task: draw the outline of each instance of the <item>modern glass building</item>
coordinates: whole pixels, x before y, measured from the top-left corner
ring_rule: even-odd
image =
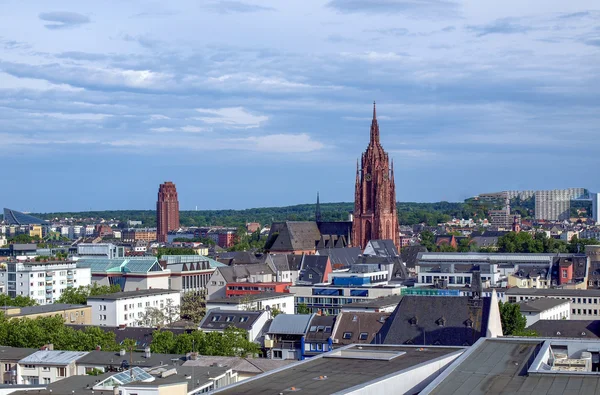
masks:
[[[39,225],[44,224],[47,222],[37,217],[35,217],[27,214],[6,208],[4,208],[4,221],[9,225]]]

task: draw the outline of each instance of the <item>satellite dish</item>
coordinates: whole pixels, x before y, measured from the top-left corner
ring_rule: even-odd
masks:
[[[266,311],[270,311],[271,309],[271,308],[268,304],[265,308]]]

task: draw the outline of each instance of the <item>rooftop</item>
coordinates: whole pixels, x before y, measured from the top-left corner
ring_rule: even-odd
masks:
[[[540,298],[535,300],[524,301],[520,303],[520,310],[523,312],[540,312],[554,308],[563,304],[569,303],[569,300],[550,298]]]
[[[293,295],[289,293],[264,292],[258,294],[239,296],[240,297],[235,297],[207,300],[206,303],[209,304],[230,304],[234,305],[243,304],[252,301],[257,301],[271,299],[276,298],[293,297]],[[250,282],[245,284],[251,284]]]
[[[383,308],[392,306],[396,306],[402,299],[403,295],[393,295],[389,296],[373,299],[363,302],[358,302],[346,304],[343,306],[343,310],[349,310],[351,309],[356,310],[365,309],[363,310],[372,309]]]
[[[461,353],[464,348],[443,347],[379,346],[366,345],[358,346],[352,345],[300,362],[293,364],[281,369],[263,374],[216,391],[222,394],[274,394],[290,392],[292,387],[304,394],[330,394],[345,391],[351,388],[364,385],[370,382],[383,379],[387,376],[399,372],[453,353]]]
[[[583,297],[600,297],[600,289],[565,289],[555,288],[549,289],[527,288],[523,288],[514,287],[507,289],[506,296],[517,295],[548,296]]]
[[[34,353],[25,357],[18,362],[21,364],[44,365],[68,365],[89,353],[87,352],[73,351],[43,350]]]
[[[88,301],[91,300],[116,300],[132,298],[148,296],[167,294],[171,294],[180,293],[176,290],[162,289],[148,289],[146,290],[138,290],[134,291],[118,292],[114,293],[88,297]]]
[[[87,309],[90,307],[86,305],[63,304],[55,303],[56,304],[51,304],[36,306],[20,307],[4,306],[0,306],[0,310],[4,310],[7,316],[22,316],[40,314],[56,312],[60,312],[66,310],[76,310]]]

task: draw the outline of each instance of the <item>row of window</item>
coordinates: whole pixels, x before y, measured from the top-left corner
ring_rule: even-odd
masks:
[[[471,277],[469,276],[421,276],[421,283],[426,283],[433,284],[434,280],[445,279],[447,278],[449,284],[471,284]],[[482,281],[485,281],[491,278],[482,276]]]
[[[359,340],[365,341],[368,337],[368,333],[366,332],[360,332],[359,335]],[[352,338],[353,334],[353,332],[344,332],[342,338],[348,340]]]
[[[580,298],[582,297],[577,298],[573,297],[574,298],[568,297],[561,297],[547,296],[554,299],[569,300],[573,303],[582,304],[598,304],[598,298]],[[537,297],[527,297],[520,296],[518,300],[521,301],[533,299],[537,299]],[[517,297],[515,296],[509,296],[508,301],[511,303],[516,303],[517,301]]]

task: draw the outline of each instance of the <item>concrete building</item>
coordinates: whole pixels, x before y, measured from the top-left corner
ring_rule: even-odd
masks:
[[[206,301],[206,308],[207,312],[212,309],[219,308],[226,310],[254,311],[265,310],[271,310],[276,309],[285,314],[294,314],[294,295],[287,293],[263,293],[259,294],[248,295],[241,297],[235,297],[219,299],[211,299]]]
[[[16,365],[17,384],[30,384],[34,385],[41,384],[50,384],[69,377],[77,375],[77,371],[75,363],[78,359],[86,355],[88,352],[73,351],[41,350],[21,359]]]
[[[77,245],[77,254],[79,258],[103,258],[112,259],[121,258],[125,257],[124,247],[115,245],[111,243],[82,243]]]
[[[519,303],[522,315],[526,318],[527,322],[526,326],[529,327],[540,320],[569,320],[571,315],[570,301],[568,300],[549,298],[542,298],[538,299],[530,300]]]
[[[570,217],[570,204],[571,200],[585,198],[587,197],[587,190],[583,188],[571,188],[567,189],[555,190],[535,191],[535,219],[542,220],[551,220],[555,221],[560,220],[568,220]]]
[[[78,260],[78,267],[91,270],[92,281],[101,285],[109,285],[118,284],[123,291],[130,291],[151,289],[155,288],[160,289],[168,289],[170,285],[169,281],[171,273],[169,269],[163,268],[156,257],[127,257],[111,259],[86,258]]]
[[[2,383],[6,385],[17,385],[18,378],[17,373],[17,365],[20,360],[40,350],[37,349],[27,348],[20,348],[4,346],[0,346],[0,376],[2,379]]]
[[[565,301],[570,301],[570,320],[583,320],[600,319],[600,290],[560,289],[530,289],[510,288],[505,292],[509,303],[514,303],[533,300],[543,298],[561,299]]]
[[[58,315],[64,318],[65,324],[91,325],[92,310],[90,306],[54,303],[39,306],[21,307],[6,307],[4,306],[0,307],[0,311],[4,313],[5,317],[10,319],[17,318],[23,318],[34,319],[40,317],[53,317]]]
[[[207,311],[206,315],[200,323],[198,329],[204,332],[224,332],[228,327],[233,327],[247,331],[249,341],[256,342],[263,333],[264,326],[271,317],[270,311],[242,311],[235,309],[226,310],[218,308],[214,308]]]
[[[591,193],[590,195],[592,202],[592,217],[594,221],[595,225],[596,224],[600,223],[600,193]]]
[[[149,242],[157,240],[157,233],[156,229],[148,228],[129,228],[131,229],[122,230],[121,235],[121,240],[125,242],[133,242],[142,241]]]
[[[203,295],[207,295],[208,291],[207,286],[211,277],[217,268],[221,267],[225,267],[225,265],[213,259],[200,255],[162,255],[160,262],[162,268],[170,272],[169,283],[168,288],[181,291],[183,293],[191,292],[195,294]]]
[[[174,321],[178,318],[181,301],[181,294],[178,290],[158,289],[144,290],[124,292],[89,297],[87,301],[88,306],[92,306],[92,324],[96,326],[147,326],[150,322],[142,322],[145,318],[145,314],[149,308],[153,308],[163,310],[168,314],[173,314]]]
[[[23,296],[28,296],[32,298],[41,305],[54,303],[67,288],[83,286],[87,286],[91,284],[91,276],[89,268],[82,268],[78,267],[76,262],[72,261],[26,261],[22,262],[14,261],[10,261],[6,263],[6,270],[0,273],[0,282],[4,282],[6,286],[7,292],[10,297]]]

